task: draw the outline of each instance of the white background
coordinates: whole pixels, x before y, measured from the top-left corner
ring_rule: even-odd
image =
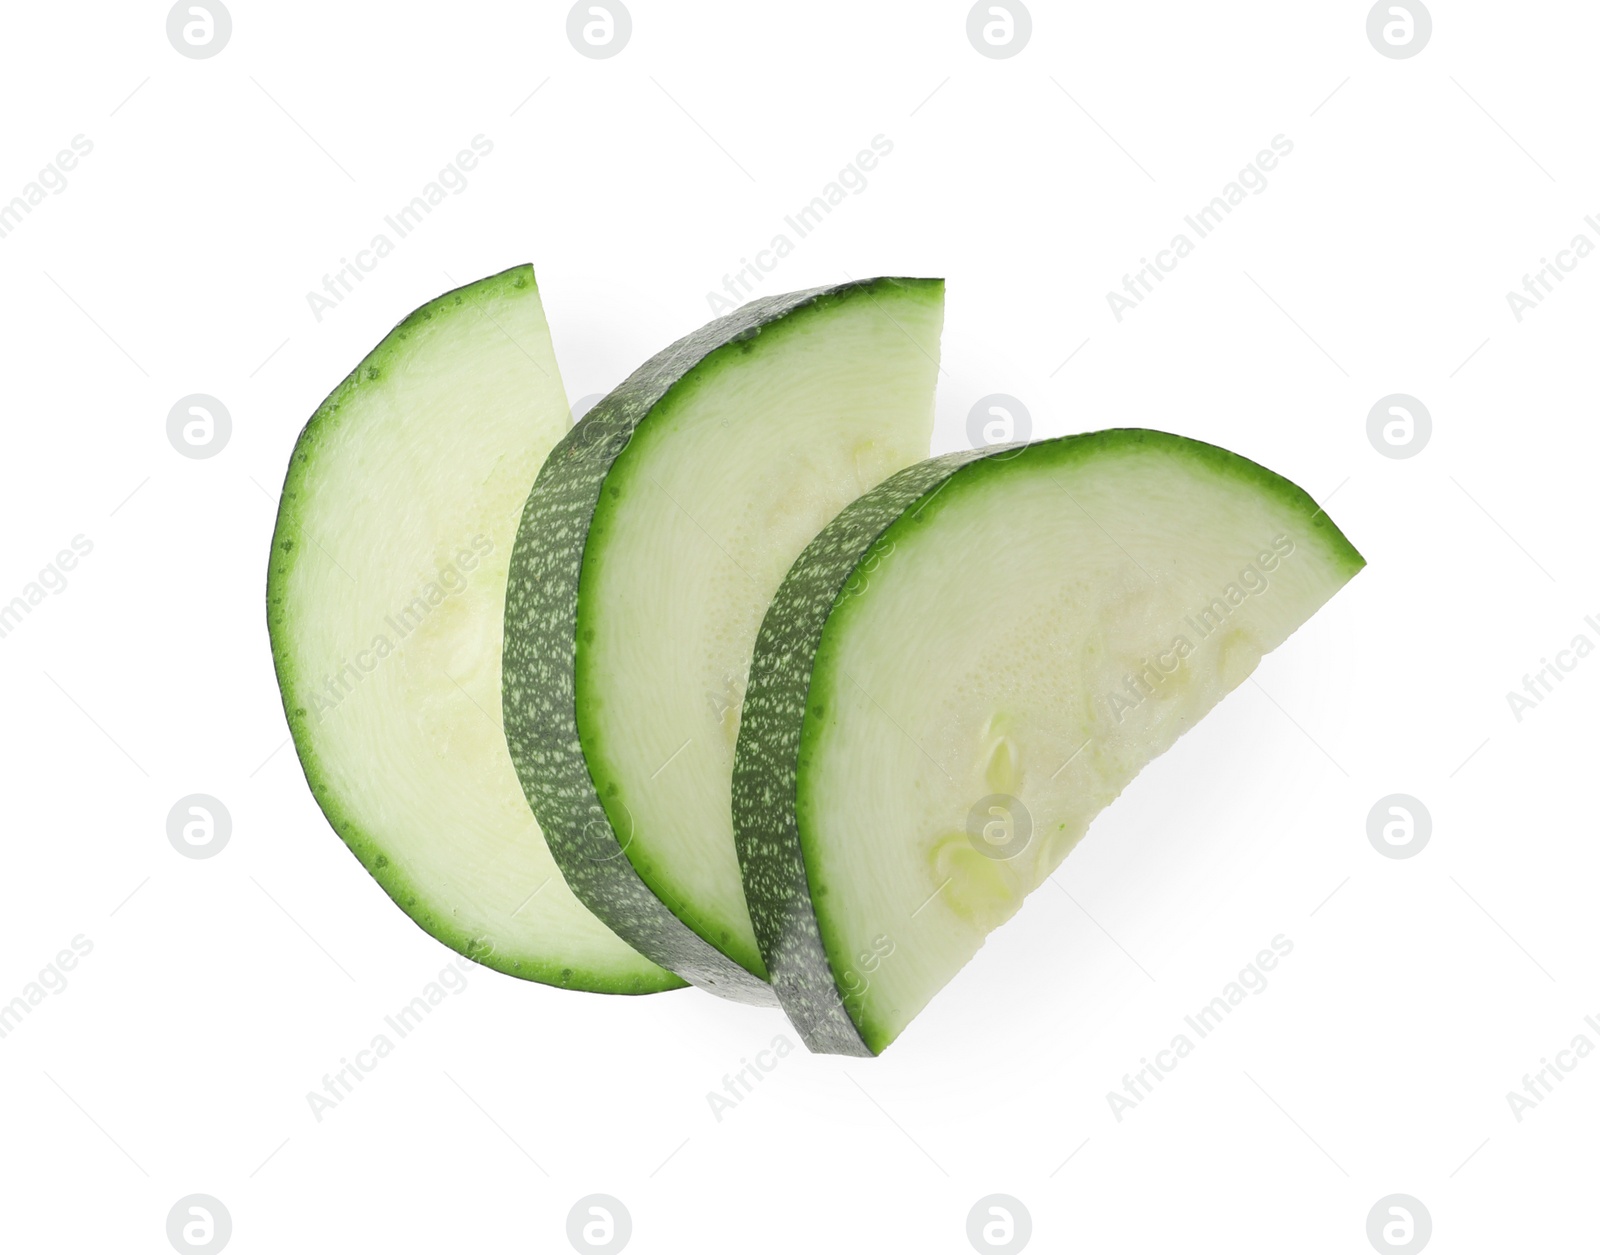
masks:
[[[630,1209],[634,1251],[963,1251],[973,1202],[1003,1192],[1029,1209],[1035,1250],[1364,1252],[1371,1205],[1399,1191],[1426,1204],[1437,1252],[1578,1249],[1591,1240],[1600,1060],[1588,1058],[1519,1123],[1505,1096],[1597,1016],[1594,658],[1519,722],[1504,696],[1600,614],[1593,550],[1594,351],[1600,260],[1587,260],[1519,324],[1505,297],[1600,211],[1593,5],[1434,3],[1432,41],[1410,60],[1374,51],[1363,3],[1035,4],[1031,42],[1009,60],[975,52],[962,3],[632,3],[632,41],[611,60],[581,57],[565,37],[566,4],[374,5],[234,1],[232,41],[206,61],[174,52],[159,3],[8,6],[0,56],[0,200],[16,194],[79,133],[94,151],[0,243],[4,424],[0,602],[18,594],[75,534],[94,550],[0,645],[7,813],[0,1002],[18,993],[79,933],[94,950],[0,1045],[0,1222],[6,1250],[166,1252],[166,1213],[184,1194],[213,1194],[233,1215],[232,1251],[562,1251],[572,1203],[602,1191]],[[263,582],[276,493],[295,434],[326,392],[404,313],[449,287],[532,260],[571,397],[600,392],[710,315],[707,296],[879,133],[894,152],[760,288],[768,293],[885,272],[949,279],[936,450],[959,447],[972,401],[998,391],[1024,400],[1039,436],[1124,424],[1158,426],[1232,447],[1305,485],[1366,555],[1371,566],[1101,817],[1077,853],[880,1060],[789,1056],[720,1123],[705,1096],[787,1024],[691,991],[635,1000],[564,993],[481,970],[320,1124],[305,1098],[453,957],[395,909],[323,822],[288,746],[264,632]],[[478,133],[495,145],[468,183],[320,322],[305,298]],[[1116,321],[1105,296],[1280,133],[1294,152],[1137,310]],[[1295,948],[1257,993],[1120,1122],[1105,1098],[1278,933]],[[200,391],[226,402],[234,434],[214,459],[181,458],[164,433],[172,402]],[[234,835],[216,858],[185,860],[166,841],[168,808],[195,791],[226,803]],[[1400,391],[1426,403],[1434,435],[1415,458],[1381,457],[1365,435],[1372,403]],[[1398,791],[1427,805],[1434,835],[1414,859],[1383,858],[1367,840],[1368,809]],[[1028,590],[973,588],[999,607]]]

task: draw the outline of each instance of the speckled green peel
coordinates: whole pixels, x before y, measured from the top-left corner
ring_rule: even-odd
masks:
[[[795,563],[763,621],[752,662],[740,728],[733,781],[734,828],[747,899],[763,955],[784,1010],[812,1051],[862,1056],[872,1055],[848,1013],[825,951],[812,900],[796,818],[795,784],[814,658],[830,616],[869,550],[888,528],[964,466],[985,455],[982,451],[948,454],[908,468],[853,503],[822,531]]]
[[[566,890],[527,811],[499,733],[477,702],[494,711],[498,672],[504,577],[520,503],[544,454],[567,428],[567,411],[531,266],[523,265],[445,294],[411,313],[336,387],[304,427],[291,456],[279,507],[268,572],[267,616],[274,663],[293,740],[314,799],[361,865],[420,927],[449,947],[495,970],[553,986],[638,995],[684,985],[609,933]]]
[[[1364,565],[1361,557],[1308,495],[1279,476],[1225,450],[1155,431],[1116,430],[940,457],[902,471],[846,508],[800,555],[771,605],[757,639],[737,746],[733,785],[735,834],[752,921],[782,1006],[811,1050],[861,1056],[880,1054],[931,995],[1070,849],[1092,816],[1147,762],[1255,665],[1241,635],[1227,664],[1197,653],[1189,665],[1217,690],[1179,698],[1180,676],[1134,711],[1129,743],[1115,744],[1121,728],[1103,715],[1111,689],[1072,693],[1106,640],[1117,641],[1128,607],[1160,600],[1162,589],[1225,587],[1161,537],[1193,535],[1231,572],[1280,526],[1295,536],[1296,586],[1283,574],[1276,605],[1270,585],[1258,598],[1274,617],[1259,643],[1268,650]],[[988,792],[1013,793],[1033,807],[1034,840],[1027,860],[990,861],[970,847],[960,811]],[[984,661],[992,630],[1020,608],[1084,606],[1088,622],[1110,625],[1035,644],[1031,656],[1002,640],[1003,670]],[[925,860],[913,822],[907,847],[866,866],[856,852],[905,838],[885,832],[949,782],[961,806],[936,815]],[[974,525],[986,517],[1015,541],[1011,577],[1044,555],[1057,564],[1044,586],[1018,586],[999,570],[1011,559]],[[1008,704],[1024,703],[1029,669],[1068,678],[1031,709],[1033,718],[1059,727],[1015,727]],[[1117,478],[1130,509],[1120,518],[1085,515],[1085,488],[1097,475]],[[1121,529],[1170,510],[1173,489],[1192,478],[1194,509],[1137,541]],[[1109,565],[1074,567],[1072,527],[1084,541],[1104,536]],[[995,610],[941,636],[940,607],[964,613],[950,597]],[[896,704],[896,692],[943,688],[965,695],[927,697],[919,715]],[[927,951],[948,946],[931,971],[907,976]],[[894,902],[889,882],[927,872]],[[939,589],[928,607],[906,599],[920,585]],[[972,727],[983,730],[979,754],[969,754]],[[1140,551],[1134,560],[1105,529]],[[837,795],[865,789],[856,803]]]
[[[789,561],[823,522],[862,490],[926,453],[943,288],[938,280],[878,279],[760,299],[688,336],[657,355],[590,411],[552,453],[529,496],[511,566],[506,612],[503,715],[507,742],[525,792],[573,891],[622,938],[693,983],[738,1001],[775,1002],[744,910],[726,800],[733,732],[729,731],[719,762],[700,726],[681,732],[673,722],[686,704],[706,701],[703,685],[657,712],[628,685],[630,651],[642,651],[637,666],[692,673],[717,654],[699,633],[719,631],[721,652],[737,637],[736,615],[705,625],[672,618],[665,601],[716,568],[736,611],[748,611],[748,633],[735,661],[741,686],[758,620]],[[767,442],[780,437],[826,461],[784,472],[805,496],[793,503],[763,498],[739,467],[774,467]],[[703,806],[710,780],[723,792],[720,808],[679,835],[670,826],[686,812],[663,807],[669,788],[682,786]],[[834,397],[846,405],[875,390],[890,399],[904,392],[927,410],[908,419],[877,412],[876,402],[840,415]],[[738,537],[701,522],[711,498],[737,513]],[[866,350],[842,332],[863,320],[882,328]],[[681,527],[682,539],[662,540],[639,523],[651,508],[661,510],[660,534]],[[713,883],[718,906],[685,885],[686,867]],[[932,321],[932,350],[898,328],[910,312],[919,332]],[[645,733],[665,738],[641,765]],[[831,354],[849,348],[850,366],[836,368]],[[782,360],[796,373],[774,377],[771,363]],[[737,718],[738,694],[728,696],[729,720]]]

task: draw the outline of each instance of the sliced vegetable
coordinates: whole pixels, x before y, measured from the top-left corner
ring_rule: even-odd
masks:
[[[902,471],[842,511],[796,560],[766,614],[755,647],[732,781],[737,845],[756,935],[784,1008],[811,1049],[857,1055],[880,1053],[1074,847],[1095,815],[1359,570],[1364,560],[1305,492],[1271,472],[1223,449],[1155,431],[1115,430],[933,459]]]
[[[581,900],[638,950],[699,986],[745,1001],[773,1001],[741,888],[730,817],[730,779],[746,670],[761,617],[794,557],[839,509],[894,471],[926,455],[931,431],[943,293],[942,281],[883,278],[758,300],[669,346],[589,411],[552,454],[529,495],[511,567],[506,613],[504,718],[513,762],[568,881]]]
[[[370,874],[421,927],[450,947],[497,970],[545,983],[606,992],[642,993],[680,987],[684,982],[638,954],[607,929],[568,890],[525,803],[499,727],[501,639],[507,570],[522,502],[547,452],[569,428],[567,406],[531,266],[521,266],[441,296],[403,320],[328,397],[298,437],[283,490],[268,572],[268,627],[286,715],[311,791],[329,821]]]

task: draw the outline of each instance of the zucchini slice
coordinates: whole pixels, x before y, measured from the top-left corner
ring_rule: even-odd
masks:
[[[747,899],[764,958],[785,1010],[811,1050],[857,1055],[879,1054],[1073,848],[1097,813],[1365,565],[1364,560],[1305,492],[1261,466],[1210,445],[1155,431],[1115,430],[935,458],[902,471],[845,509],[797,559],[768,610],[755,646],[732,780],[735,828]]]
[[[550,456],[528,497],[512,562],[506,607],[504,721],[512,759],[558,862],[579,899],[638,950],[697,985],[740,1001],[775,1002],[744,900],[732,833],[730,783],[745,677],[760,618],[793,559],[824,524],[855,497],[928,453],[944,291],[940,280],[881,278],[760,299],[704,327],[658,354],[588,412]]]
[[[451,948],[494,969],[549,984],[612,993],[645,993],[680,987],[684,982],[638,954],[603,926],[568,890],[523,799],[498,723],[505,579],[521,506],[546,453],[570,429],[567,406],[531,266],[524,265],[440,296],[403,320],[330,395],[303,429],[291,457],[272,543],[266,603],[273,655],[288,722],[311,791],[328,820],[369,873],[422,928]]]

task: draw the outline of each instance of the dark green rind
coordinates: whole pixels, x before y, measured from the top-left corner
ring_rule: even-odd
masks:
[[[453,920],[439,916],[420,903],[419,889],[404,868],[389,858],[375,837],[348,815],[324,779],[311,741],[309,711],[293,705],[290,697],[298,679],[288,651],[283,583],[305,549],[297,517],[301,498],[308,492],[321,440],[341,423],[341,410],[369,384],[403,361],[409,338],[425,324],[510,289],[538,292],[532,265],[524,264],[443,294],[410,313],[335,387],[302,429],[292,453],[281,496],[271,547],[267,585],[267,623],[275,670],[289,727],[307,783],[325,818],[367,872],[419,927],[449,948],[482,965],[505,974],[558,987],[613,994],[647,994],[685,987],[685,983],[663,969],[654,979],[616,979],[614,974],[496,954],[488,939],[464,932]]]
[[[783,1008],[810,1051],[859,1056],[872,1055],[847,1010],[827,956],[811,897],[796,813],[797,770],[814,660],[827,623],[861,561],[886,530],[963,466],[989,455],[987,450],[948,454],[903,469],[850,505],[815,537],[791,568],[767,612],[757,638],[738,733],[732,791],[735,836],[747,902],[759,944]]]
[[[588,412],[550,454],[527,500],[510,564],[503,666],[503,717],[508,747],[526,795],[566,880],[579,900],[635,949],[696,985],[737,1001],[770,1006],[777,1001],[770,984],[721,952],[685,921],[685,908],[661,900],[629,860],[584,757],[576,698],[579,605],[585,552],[596,509],[610,473],[640,425],[672,390],[715,366],[722,356],[748,352],[765,329],[797,312],[822,310],[859,292],[868,296],[888,285],[923,285],[940,281],[882,278],[762,298],[710,323],[658,353]]]
[[[902,530],[926,525],[936,518],[957,474],[965,491],[984,478],[1048,458],[1058,464],[1131,445],[1163,445],[1255,485],[1307,517],[1333,560],[1355,573],[1365,561],[1309,495],[1286,479],[1228,450],[1166,433],[1141,429],[1114,429],[1021,445],[1002,445],[945,455],[902,470],[851,504],[811,542],[791,568],[765,616],[755,647],[737,742],[732,794],[736,840],[746,897],[757,938],[785,1012],[811,1051],[866,1057],[881,1053],[891,1040],[858,1021],[842,993],[812,889],[817,869],[809,867],[797,813],[799,777],[824,712],[813,707],[812,678],[828,651],[828,636],[848,615],[838,613],[866,586],[856,578],[877,550],[889,550]]]

